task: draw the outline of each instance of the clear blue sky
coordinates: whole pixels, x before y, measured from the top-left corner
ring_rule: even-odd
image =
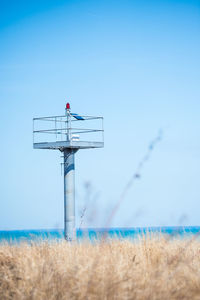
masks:
[[[90,204],[84,219],[83,226],[104,226],[107,216],[114,205],[147,149],[150,141],[156,136],[159,129],[163,129],[163,138],[142,170],[141,178],[131,187],[112,222],[112,226],[200,225],[199,217],[200,203],[200,30],[200,2],[191,0],[124,1],[17,1],[0,1],[0,80],[1,126],[0,135],[1,143],[0,152],[1,162],[0,185],[0,229],[19,229],[63,227],[63,179],[60,173],[60,153],[56,151],[32,150],[32,118],[38,116],[63,114],[66,101],[70,101],[74,112],[105,116],[105,149],[79,151],[76,156],[76,182],[77,228],[80,224],[79,216],[85,202]],[[90,191],[85,187],[89,181]]]

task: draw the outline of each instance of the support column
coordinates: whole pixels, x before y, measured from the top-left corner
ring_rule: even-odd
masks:
[[[75,215],[75,172],[74,155],[76,151],[77,150],[69,149],[65,149],[64,152],[64,235],[66,240],[68,241],[72,241],[76,239]]]

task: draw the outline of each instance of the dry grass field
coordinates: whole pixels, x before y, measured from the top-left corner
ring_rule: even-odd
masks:
[[[46,242],[29,244],[25,243],[17,245],[0,244],[0,299],[38,299],[53,299],[144,299],[148,300],[161,299],[200,299],[200,241],[196,239],[191,240],[187,239],[183,240],[177,239],[169,240],[162,236],[148,236],[139,238],[135,243],[127,240],[113,240],[101,242],[94,244],[84,242],[80,244],[69,244],[64,241],[50,243]]]

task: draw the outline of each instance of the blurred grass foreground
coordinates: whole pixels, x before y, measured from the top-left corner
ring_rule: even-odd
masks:
[[[156,236],[146,235],[148,236],[141,236],[135,241],[114,239],[95,243],[84,242],[71,244],[64,241],[58,242],[23,243],[17,244],[0,244],[0,299],[53,299],[173,299],[200,299],[200,241],[196,238],[192,240],[186,239],[168,239],[162,235]]]

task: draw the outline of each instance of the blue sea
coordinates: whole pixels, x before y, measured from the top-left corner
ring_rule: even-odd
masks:
[[[185,238],[183,237],[200,236],[200,226],[185,226],[187,227],[180,226],[176,227],[172,226],[173,227],[159,227],[137,228],[111,228],[107,229],[103,228],[96,228],[80,229],[76,231],[77,239],[79,241],[86,239],[92,241],[101,239],[103,237],[124,239],[125,238],[134,239],[142,235],[146,235],[150,233],[156,233],[160,234],[161,233],[168,236],[172,238],[174,237]],[[44,240],[48,239],[49,240],[59,240],[64,238],[64,234],[63,230],[48,229],[48,230],[43,229],[39,230],[10,230],[0,231],[0,242],[6,241],[9,242],[31,241]]]

